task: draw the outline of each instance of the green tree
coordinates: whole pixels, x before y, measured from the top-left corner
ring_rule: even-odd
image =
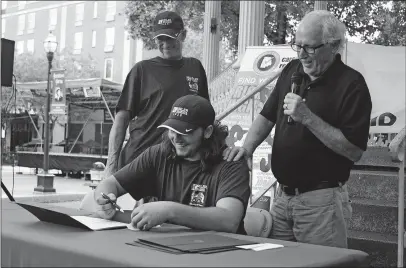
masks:
[[[350,36],[359,36],[362,42],[383,45],[405,45],[405,1],[400,1],[350,0],[348,1],[329,1],[328,10],[334,13],[347,27]],[[186,25],[189,29],[199,32],[203,32],[204,1],[177,1],[167,0],[165,1],[128,1],[124,10],[124,14],[128,20],[126,28],[132,38],[141,38],[144,42],[146,48],[155,48],[155,44],[151,38],[153,20],[156,14],[164,10],[173,10],[178,12],[184,19]],[[293,37],[297,25],[306,13],[314,9],[314,1],[274,1],[266,0],[265,5],[265,20],[264,24],[265,34],[265,44],[284,44]],[[222,1],[221,9],[221,36],[227,40],[228,50],[236,51],[238,44],[239,1]],[[392,3],[392,9],[385,8]]]

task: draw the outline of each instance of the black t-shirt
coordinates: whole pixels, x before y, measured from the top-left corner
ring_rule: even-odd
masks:
[[[179,98],[186,95],[193,94],[199,95],[209,100],[207,80],[205,71],[200,61],[194,58],[183,58],[180,60],[167,60],[160,57],[142,61],[137,63],[128,74],[120,97],[117,105],[116,110],[126,110],[130,111],[131,120],[129,126],[130,138],[121,153],[119,163],[119,168],[124,166],[130,162],[147,148],[160,142],[164,128],[157,129],[157,127],[165,121],[170,114],[170,110],[174,102]]]
[[[138,200],[146,196],[157,196],[159,201],[170,201],[198,207],[215,207],[218,200],[227,197],[232,197],[241,201],[244,206],[244,216],[250,194],[249,179],[249,171],[246,161],[227,162],[223,160],[207,171],[202,171],[200,161],[190,161],[178,158],[170,159],[164,149],[162,144],[158,144],[147,149],[133,161],[122,169],[115,173],[114,176],[120,184],[134,199]],[[241,234],[245,233],[242,218],[237,232]]]
[[[294,187],[309,186],[323,181],[342,182],[347,181],[353,162],[345,157],[336,153],[323,144],[310,130],[299,123],[292,125],[287,124],[287,117],[283,112],[284,98],[291,89],[291,77],[294,72],[300,72],[304,77],[299,94],[304,98],[309,109],[323,120],[334,127],[340,129],[346,138],[353,144],[366,151],[372,106],[370,94],[366,82],[361,74],[342,62],[339,54],[334,62],[321,77],[311,82],[309,76],[303,72],[303,67],[299,60],[293,60],[283,70],[277,82],[275,87],[263,108],[260,114],[275,124],[275,135],[272,150],[272,170],[279,183]]]

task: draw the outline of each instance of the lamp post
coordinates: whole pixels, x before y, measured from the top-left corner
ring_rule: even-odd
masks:
[[[49,34],[43,43],[44,45],[44,49],[46,53],[48,61],[48,75],[46,97],[46,105],[45,109],[44,118],[45,123],[44,126],[45,129],[44,146],[43,173],[37,175],[37,187],[34,188],[34,191],[43,192],[55,192],[55,189],[53,187],[54,175],[48,173],[49,167],[49,148],[50,138],[49,140],[50,132],[49,124],[50,102],[50,81],[51,75],[52,61],[54,56],[54,52],[56,51],[58,43],[56,41],[56,37],[50,32]]]

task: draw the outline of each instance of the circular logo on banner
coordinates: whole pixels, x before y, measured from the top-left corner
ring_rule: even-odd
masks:
[[[279,64],[280,60],[280,58],[279,54],[273,51],[268,51],[259,55],[255,61],[254,60],[254,64],[253,68],[256,73],[261,75],[265,75],[272,72]]]

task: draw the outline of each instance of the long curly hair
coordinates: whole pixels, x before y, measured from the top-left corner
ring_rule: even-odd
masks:
[[[218,163],[222,160],[222,154],[224,149],[227,148],[226,139],[228,135],[228,126],[222,125],[220,121],[215,120],[213,127],[213,132],[210,138],[206,139],[203,139],[199,152],[201,155],[201,165],[202,171],[208,171],[214,165]],[[176,159],[177,155],[175,149],[168,136],[168,130],[164,132],[162,139],[162,144],[167,154],[168,159]]]

